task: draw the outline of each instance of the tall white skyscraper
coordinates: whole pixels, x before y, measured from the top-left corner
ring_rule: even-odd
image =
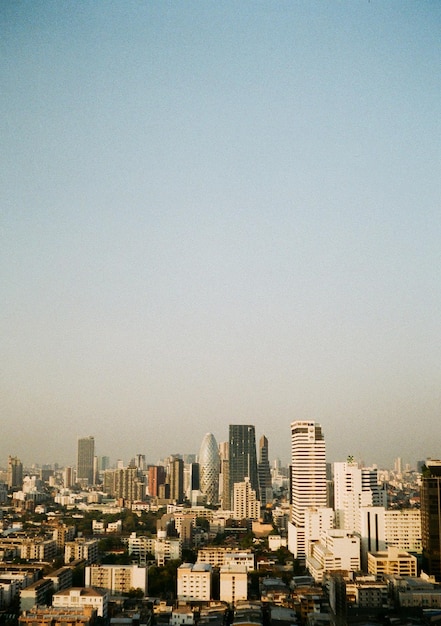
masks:
[[[316,509],[327,508],[326,452],[324,436],[320,425],[312,421],[294,421],[291,425],[291,440],[292,452],[291,475],[291,522],[289,530],[289,547],[295,558],[304,559],[306,555],[305,534],[305,512],[309,509]]]

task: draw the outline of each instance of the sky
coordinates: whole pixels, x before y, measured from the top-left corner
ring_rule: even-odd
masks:
[[[387,468],[397,456],[414,466],[419,459],[441,457],[440,411],[441,407],[441,98],[441,4],[437,1],[368,0],[228,1],[28,1],[0,4],[0,224],[1,230],[0,467],[11,453],[26,463],[75,463],[78,437],[94,435],[97,454],[127,461],[140,452],[152,464],[172,453],[197,453],[205,433],[212,432],[219,443],[228,439],[228,424],[255,424],[257,437],[268,436],[270,457],[290,462],[290,422],[307,419],[322,423],[329,462],[345,460],[348,455]]]

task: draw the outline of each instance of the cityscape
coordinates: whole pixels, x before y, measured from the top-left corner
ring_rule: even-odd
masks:
[[[288,467],[270,459],[270,440],[264,435],[257,438],[254,424],[229,424],[227,441],[217,442],[212,432],[204,435],[197,454],[174,454],[152,465],[141,452],[127,462],[97,455],[93,434],[77,439],[77,464],[65,467],[48,465],[26,468],[17,456],[10,455],[0,475],[1,532],[0,541],[0,618],[3,623],[24,625],[103,622],[118,623],[123,618],[134,624],[271,624],[284,625],[407,622],[426,624],[441,614],[441,460],[426,459],[413,468],[397,457],[393,468],[366,467],[350,455],[344,460],[329,462],[326,456],[326,435],[320,423],[305,420],[291,422],[291,459]]]
[[[433,0],[4,0],[0,1],[0,137],[0,296],[0,626],[441,626],[441,234],[440,115],[441,1]]]

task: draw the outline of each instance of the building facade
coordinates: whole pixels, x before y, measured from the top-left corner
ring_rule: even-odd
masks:
[[[78,439],[77,469],[77,481],[83,484],[89,485],[93,485],[95,482],[94,470],[95,464],[95,442],[94,437],[91,436]]]
[[[326,508],[327,500],[326,453],[324,436],[320,425],[312,421],[296,421],[291,424],[291,522],[288,535],[289,539],[289,548],[295,558],[302,559],[306,558],[305,529],[305,512],[311,508]]]
[[[246,477],[248,477],[252,488],[256,493],[257,499],[259,499],[259,489],[257,463],[255,432],[255,427],[252,425],[229,425],[229,485],[230,497],[232,498],[235,483],[243,482]]]
[[[218,445],[212,433],[207,433],[204,437],[199,451],[200,491],[206,496],[208,504],[217,504],[219,500],[219,487],[220,461]]]

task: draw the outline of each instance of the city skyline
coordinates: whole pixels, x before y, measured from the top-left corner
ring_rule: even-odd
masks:
[[[2,150],[0,172],[2,345],[0,361],[1,463],[13,454],[27,462],[75,462],[76,439],[93,434],[100,454],[127,459],[140,452],[153,462],[173,452],[196,453],[205,431],[224,441],[229,423],[252,424],[269,439],[271,457],[289,461],[289,423],[313,419],[324,426],[329,461],[353,457],[388,467],[397,455],[413,464],[419,459],[439,457],[441,309],[440,112],[441,3],[437,2],[308,2],[136,3],[42,2],[2,3],[0,13],[2,40],[0,119]]]

